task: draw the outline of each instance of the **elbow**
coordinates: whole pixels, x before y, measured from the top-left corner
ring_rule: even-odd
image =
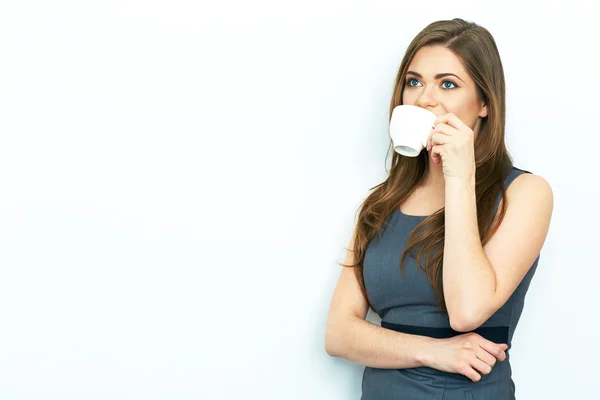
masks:
[[[471,314],[464,312],[462,313],[458,313],[450,314],[450,325],[452,329],[458,332],[470,332],[478,328],[482,325],[483,321]]]
[[[329,343],[327,339],[326,338],[325,349],[326,353],[330,356],[335,357],[337,357],[337,353],[336,352],[332,346],[333,345]]]
[[[326,325],[325,342],[325,350],[329,356],[335,357],[344,358],[348,341],[348,328],[350,321],[350,319],[340,318],[329,319]]]
[[[329,318],[326,325],[325,342],[325,350],[329,356],[343,358],[347,358],[347,354],[352,346],[350,338],[353,324],[360,319],[352,315],[353,316],[340,316]]]
[[[334,357],[339,357],[339,340],[333,329],[329,328],[326,329],[325,342],[325,350],[328,355]]]
[[[451,318],[450,321],[450,325],[453,330],[459,332],[469,332],[477,328],[478,327],[474,327],[473,328],[474,324],[464,318]]]
[[[331,336],[329,332],[327,332],[325,336],[325,350],[328,355],[333,356],[335,352],[333,348],[333,345]]]

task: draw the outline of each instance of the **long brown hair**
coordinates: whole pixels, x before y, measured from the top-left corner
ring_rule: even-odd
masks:
[[[481,241],[483,246],[497,229],[505,214],[507,203],[503,182],[514,164],[505,146],[505,85],[503,69],[496,43],[488,30],[474,23],[459,19],[433,22],[423,29],[409,44],[398,70],[389,110],[390,119],[395,107],[401,104],[407,68],[418,50],[424,46],[441,45],[453,52],[462,62],[466,70],[476,84],[479,98],[487,104],[488,114],[482,121],[475,145],[477,218]],[[389,175],[385,181],[376,186],[360,206],[352,241],[353,264],[341,266],[354,268],[361,289],[370,307],[376,311],[369,300],[365,287],[363,273],[363,263],[368,244],[376,234],[381,235],[381,229],[386,220],[415,189],[423,178],[427,167],[427,151],[416,157],[405,157],[394,152],[391,140],[388,152],[393,154]],[[404,260],[408,255],[415,256],[414,249],[418,249],[416,260],[418,268],[424,270],[436,293],[442,310],[447,313],[443,292],[442,269],[444,237],[444,207],[419,224],[410,234],[406,248],[401,257],[400,270],[403,274]],[[494,207],[500,193],[503,199],[500,214],[494,219]]]

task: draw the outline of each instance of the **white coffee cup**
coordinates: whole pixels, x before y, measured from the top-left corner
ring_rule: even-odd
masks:
[[[434,123],[437,118],[435,114],[421,107],[410,105],[399,105],[394,108],[392,114],[389,127],[389,134],[393,143],[394,151],[402,155],[409,157],[417,157],[426,146],[429,135],[435,126]]]

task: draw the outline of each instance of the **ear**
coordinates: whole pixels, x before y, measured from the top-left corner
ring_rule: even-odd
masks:
[[[487,106],[486,104],[483,104],[481,108],[479,113],[479,117],[483,118],[487,117],[488,113]]]

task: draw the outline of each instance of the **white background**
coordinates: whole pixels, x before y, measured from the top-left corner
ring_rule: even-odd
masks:
[[[232,1],[5,1],[0,2],[0,396],[8,399],[359,399],[362,366],[325,354],[324,331],[328,306],[350,236],[355,212],[370,188],[384,180],[389,102],[398,65],[410,40],[431,21],[460,17],[477,22],[494,34],[504,63],[507,85],[507,143],[516,165],[547,178],[555,192],[554,218],[510,353],[518,399],[588,399],[597,395],[599,278],[598,257],[598,116],[597,7],[593,2],[495,3],[482,2]]]

